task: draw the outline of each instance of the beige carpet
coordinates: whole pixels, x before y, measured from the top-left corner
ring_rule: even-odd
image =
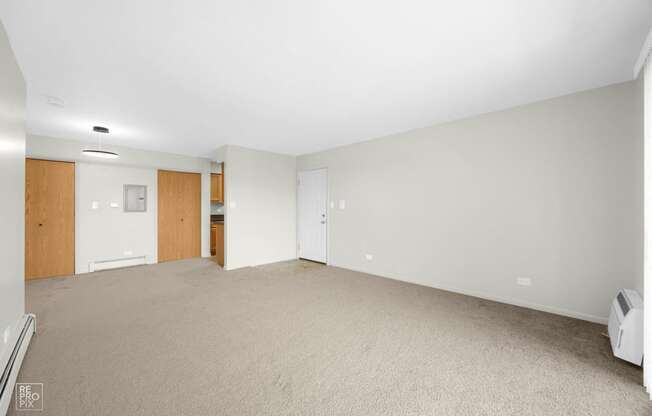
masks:
[[[24,362],[19,382],[44,382],[44,415],[478,415],[650,415],[652,407],[641,389],[642,370],[614,358],[599,325],[306,262],[289,262],[225,273],[204,258],[86,275],[75,278],[34,281],[27,283],[27,309],[37,314],[37,331]],[[9,411],[23,416],[29,412]]]

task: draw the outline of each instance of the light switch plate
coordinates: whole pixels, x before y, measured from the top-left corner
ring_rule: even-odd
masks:
[[[344,200],[339,200],[339,209],[343,210],[344,208],[345,210],[346,205],[346,201]]]
[[[91,209],[95,210],[99,209],[99,201],[92,201],[91,204]]]
[[[517,277],[516,281],[517,285],[524,286],[531,286],[532,284],[532,282],[530,278],[526,277]]]
[[[119,206],[120,205],[116,202],[111,202],[110,205],[111,208],[118,208]]]

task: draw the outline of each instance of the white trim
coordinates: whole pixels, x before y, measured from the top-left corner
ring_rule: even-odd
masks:
[[[635,65],[633,71],[633,77],[635,80],[638,76],[644,65],[652,49],[652,27],[644,42]]]
[[[371,272],[348,267],[334,266],[370,275],[376,277],[385,278],[393,280],[405,282],[418,285],[460,294],[492,301],[516,306],[573,318],[606,325],[608,322],[608,317],[602,317],[570,310],[533,303],[516,299],[498,296],[483,292],[458,288],[445,285],[433,284],[428,284],[418,281],[389,276],[372,274]]]
[[[13,363],[8,364],[13,366],[5,388],[5,390],[0,398],[0,415],[6,414],[14,394],[14,388],[23,360],[32,337],[36,330],[35,316],[32,314],[27,314],[22,317],[20,326],[22,332],[26,325],[30,325],[26,329],[25,335],[20,345]],[[16,341],[20,341],[20,336]]]

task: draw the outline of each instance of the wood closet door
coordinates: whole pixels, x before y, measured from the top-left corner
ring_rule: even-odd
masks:
[[[166,171],[158,171],[158,262],[197,257],[201,255],[201,174]]]
[[[75,250],[75,163],[30,159],[26,159],[25,188],[25,279],[31,279],[74,274]]]

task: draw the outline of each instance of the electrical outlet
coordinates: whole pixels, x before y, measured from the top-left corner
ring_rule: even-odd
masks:
[[[532,284],[531,278],[525,277],[517,277],[516,281],[517,285],[524,286],[531,286]]]
[[[367,261],[369,261],[373,260],[373,255],[371,254],[366,254],[365,257]]]
[[[125,252],[124,250],[124,254],[125,256],[129,256],[133,255],[133,251],[131,250],[126,250]]]

